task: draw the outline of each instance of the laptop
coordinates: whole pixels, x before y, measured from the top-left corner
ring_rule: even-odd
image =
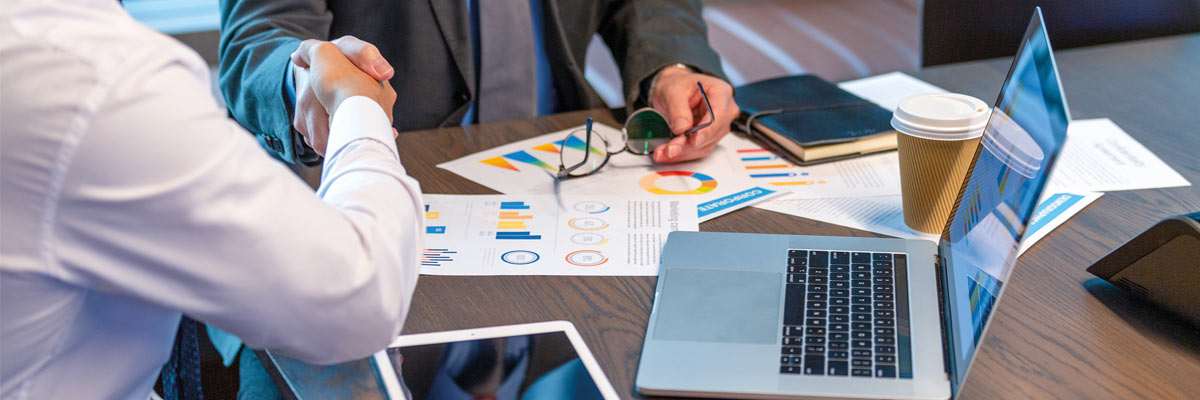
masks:
[[[663,251],[658,284],[636,379],[638,392],[649,395],[755,398],[829,397],[945,399],[955,396],[966,377],[996,303],[1015,264],[1019,242],[1064,141],[1069,115],[1040,10],[1036,9],[1013,62],[951,214],[937,244],[920,240],[698,232],[672,232]]]

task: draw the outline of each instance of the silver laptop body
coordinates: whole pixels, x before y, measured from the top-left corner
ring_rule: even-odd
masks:
[[[658,284],[636,379],[639,393],[651,395],[758,398],[831,397],[946,399],[952,397],[962,384],[994,307],[1015,263],[1018,245],[1066,135],[1068,112],[1040,12],[1037,8],[1004,85],[949,222],[939,242],[897,239],[697,232],[672,232],[663,251]]]

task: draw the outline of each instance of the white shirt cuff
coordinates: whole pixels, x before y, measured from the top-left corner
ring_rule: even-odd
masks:
[[[341,148],[358,139],[371,139],[381,142],[389,148],[393,154],[398,154],[395,145],[395,140],[392,134],[392,127],[389,122],[386,114],[378,103],[366,96],[353,96],[343,101],[335,112],[330,125],[330,132],[325,153],[327,155],[337,154]]]

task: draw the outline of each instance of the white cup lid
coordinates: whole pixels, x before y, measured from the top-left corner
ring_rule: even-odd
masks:
[[[934,93],[910,96],[901,100],[894,113],[891,124],[897,131],[912,136],[935,140],[955,141],[969,139],[980,136],[988,121],[990,107],[981,100],[967,95],[951,93]]]

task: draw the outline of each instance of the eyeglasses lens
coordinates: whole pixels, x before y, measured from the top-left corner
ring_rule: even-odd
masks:
[[[651,109],[643,109],[630,116],[625,125],[627,140],[626,148],[633,153],[643,155],[652,153],[654,149],[670,140],[673,136],[666,120],[659,112]]]

